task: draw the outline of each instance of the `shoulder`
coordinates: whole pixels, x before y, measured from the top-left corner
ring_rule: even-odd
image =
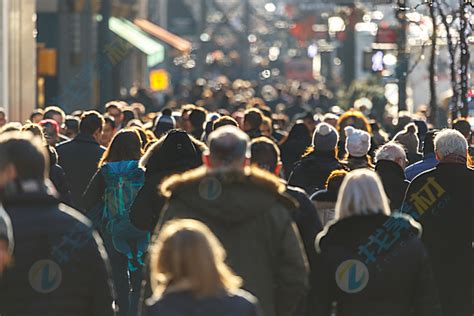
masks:
[[[77,222],[76,223],[77,228],[81,228],[81,230],[89,231],[92,233],[93,229],[93,226],[91,221],[84,215],[80,212],[64,204],[59,204],[58,208],[64,216],[69,217],[71,221]]]
[[[228,294],[228,297],[230,301],[237,308],[241,309],[243,311],[247,311],[254,310],[258,307],[258,302],[257,298],[248,292],[244,290],[240,289]]]

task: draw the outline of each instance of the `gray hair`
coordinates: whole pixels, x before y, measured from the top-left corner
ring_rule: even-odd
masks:
[[[468,145],[465,138],[459,131],[452,129],[445,129],[439,132],[438,132],[434,140],[435,151],[438,157],[442,159],[452,154],[461,156],[466,158],[467,154]]]
[[[246,158],[250,158],[251,154],[250,147],[250,139],[248,135],[238,128],[234,126],[227,125],[219,128],[210,134],[208,141],[210,160],[215,164],[223,167],[236,165],[244,162]]]
[[[398,163],[397,159],[398,160],[406,161],[406,154],[404,149],[402,145],[396,142],[392,141],[391,141],[378,148],[375,153],[375,161],[377,162],[381,160],[386,160],[393,161]]]
[[[337,220],[356,215],[381,214],[390,215],[390,209],[388,200],[382,184],[378,176],[375,172],[368,169],[359,169],[349,173],[344,179],[339,192],[335,210],[336,215],[335,216]]]

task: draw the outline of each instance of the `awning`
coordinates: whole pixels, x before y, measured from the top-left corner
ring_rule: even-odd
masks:
[[[148,67],[152,67],[164,61],[165,57],[165,51],[164,46],[154,39],[149,36],[139,28],[129,21],[125,19],[121,18],[111,17],[109,20],[109,29],[114,33],[138,49],[142,52],[147,55],[147,63]]]
[[[136,25],[144,31],[160,40],[161,41],[182,52],[189,53],[192,47],[191,42],[170,32],[163,28],[147,20],[143,19],[138,19],[134,20],[135,25]]]

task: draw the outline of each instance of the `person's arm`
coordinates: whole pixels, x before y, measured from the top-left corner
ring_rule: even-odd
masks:
[[[306,255],[305,255],[300,237],[295,224],[290,219],[288,209],[277,207],[269,212],[280,233],[278,244],[279,248],[276,260],[276,264],[275,305],[275,309],[278,316],[282,316],[293,315],[295,311],[303,301],[308,288],[308,271]]]
[[[83,203],[84,207],[87,212],[91,211],[103,198],[105,190],[105,181],[100,168],[95,174],[91,180],[86,190],[83,195]]]
[[[162,209],[165,203],[165,198],[158,194],[158,189],[156,184],[151,182],[145,182],[144,186],[139,191],[131,207],[130,214],[130,220],[134,226],[141,230],[148,231],[152,233],[158,221]]]

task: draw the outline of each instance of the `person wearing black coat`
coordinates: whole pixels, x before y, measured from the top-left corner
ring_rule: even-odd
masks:
[[[336,147],[338,140],[338,134],[335,128],[326,123],[320,123],[316,128],[313,137],[313,142],[312,151],[301,159],[295,166],[293,171],[288,180],[290,185],[302,188],[309,195],[320,189],[324,188],[327,179],[331,172],[337,169],[345,169],[343,167],[336,157]]]
[[[307,148],[311,145],[311,136],[309,131],[305,124],[301,123],[296,123],[291,129],[285,142],[280,146],[281,156],[285,178],[288,179],[294,168],[295,163],[299,161],[305,152]]]
[[[3,205],[11,220],[15,243],[13,255],[14,259],[12,266],[4,273],[0,287],[0,315],[5,316],[61,315],[80,316],[115,316],[113,305],[114,298],[107,257],[100,237],[93,229],[91,223],[80,213],[62,204],[51,194],[44,177],[48,163],[46,150],[38,138],[33,138],[27,134],[19,134],[0,138],[0,154],[3,158],[0,167],[0,174],[9,178],[0,194]]]
[[[52,147],[48,146],[49,155],[50,159],[50,167],[49,176],[51,181],[54,185],[58,193],[60,201],[72,207],[74,206],[72,200],[71,193],[67,182],[65,173],[62,167],[57,164],[58,157],[56,150]]]
[[[390,200],[390,209],[395,212],[401,208],[406,191],[410,182],[406,179],[404,171],[407,161],[405,152],[402,146],[394,142],[390,142],[380,147],[376,152],[376,163],[375,170],[381,179],[385,192]]]
[[[185,132],[181,130],[172,130],[166,135],[162,137],[159,141],[149,148],[140,162],[141,167],[145,169],[145,182],[134,201],[131,208],[130,215],[131,222],[139,229],[153,232],[160,215],[161,210],[165,203],[165,198],[159,195],[158,186],[166,177],[198,167],[202,164],[202,154],[207,147],[201,142],[190,136]]]
[[[104,124],[104,119],[100,114],[94,111],[90,111],[83,114],[81,118],[80,128],[80,132],[74,139],[61,144],[57,146],[58,160],[59,164],[63,169],[66,175],[66,179],[70,189],[74,206],[84,212],[84,207],[82,195],[97,169],[100,160],[106,148],[99,145],[100,136],[101,136]]]
[[[439,293],[444,315],[455,316],[472,315],[472,262],[474,170],[467,166],[467,152],[468,146],[462,134],[454,130],[442,130],[435,138],[435,151],[439,164],[433,169],[427,171],[416,177],[409,186],[403,206],[402,211],[415,217],[423,226],[423,240],[428,250],[432,263],[436,283]]]
[[[427,252],[420,238],[422,227],[410,217],[398,214],[390,216],[388,202],[380,181],[375,173],[367,169],[359,169],[348,174],[343,182],[336,207],[336,219],[317,236],[315,246],[319,254],[320,268],[316,272],[315,294],[311,299],[314,304],[314,315],[329,316],[334,312],[339,316],[403,316],[407,315],[428,316],[442,316]]]

